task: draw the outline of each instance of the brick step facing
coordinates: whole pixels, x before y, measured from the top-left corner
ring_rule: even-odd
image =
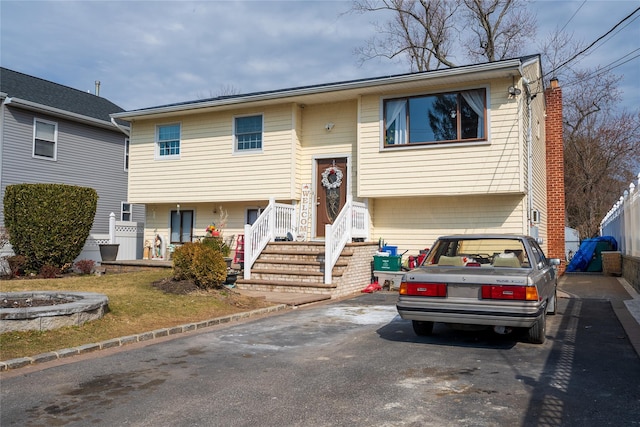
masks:
[[[311,242],[300,243],[296,242],[271,242],[263,251],[251,270],[251,280],[246,280],[239,277],[235,284],[241,289],[250,290],[270,290],[283,292],[324,293],[338,286],[334,284],[324,284],[324,244]],[[344,271],[348,266],[348,260],[353,254],[353,250],[346,248],[341,254],[332,272],[332,277],[341,277]]]
[[[275,266],[303,266],[317,268],[322,268],[324,265],[324,260],[320,261],[316,260],[298,259],[272,259],[264,257],[260,257],[254,264],[254,270],[258,266],[266,265]],[[340,257],[336,263],[335,267],[344,267],[348,266],[348,262],[344,258]]]

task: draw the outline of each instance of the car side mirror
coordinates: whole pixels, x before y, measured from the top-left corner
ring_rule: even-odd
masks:
[[[550,265],[555,266],[559,266],[561,264],[561,260],[558,258],[550,258],[549,261]]]

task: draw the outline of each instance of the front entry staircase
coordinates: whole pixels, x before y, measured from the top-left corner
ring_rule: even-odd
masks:
[[[325,252],[325,242],[274,241],[269,243],[262,251],[251,269],[251,279],[244,279],[239,277],[236,282],[236,287],[247,294],[264,292],[272,293],[305,295],[302,299],[305,303],[315,302],[339,297],[361,290],[371,282],[371,263],[373,255],[377,249],[377,243],[348,243],[342,251],[332,270],[332,283],[324,284]]]

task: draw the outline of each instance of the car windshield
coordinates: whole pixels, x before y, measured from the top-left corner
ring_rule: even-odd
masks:
[[[502,238],[479,238],[475,239],[459,238],[447,238],[438,240],[427,257],[423,265],[428,266],[463,266],[507,268],[530,268],[529,259],[522,241],[518,239]]]

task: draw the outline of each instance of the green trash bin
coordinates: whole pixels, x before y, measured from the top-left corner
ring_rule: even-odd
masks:
[[[590,262],[587,267],[586,272],[603,272],[603,268],[602,251],[612,251],[613,249],[610,243],[605,241],[597,243],[592,260]]]

